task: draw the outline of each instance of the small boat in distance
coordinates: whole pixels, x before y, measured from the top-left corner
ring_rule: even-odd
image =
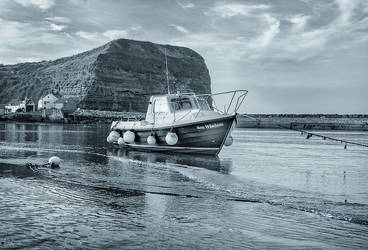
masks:
[[[243,102],[248,91],[246,90],[236,90],[232,91],[213,94],[205,94],[197,95],[193,93],[181,93],[152,96],[150,99],[145,119],[141,121],[113,121],[111,127],[111,131],[107,139],[108,142],[123,147],[128,147],[133,149],[149,151],[184,153],[191,153],[211,155],[218,155],[224,145],[231,146],[233,139],[230,135],[236,119],[236,114]],[[216,105],[215,98],[227,95],[230,99],[226,104],[220,107]],[[225,100],[220,98],[221,102]]]

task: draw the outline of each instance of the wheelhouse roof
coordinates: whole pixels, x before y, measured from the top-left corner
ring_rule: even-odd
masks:
[[[173,97],[175,98],[185,96],[198,96],[194,93],[177,93],[173,94],[169,94],[155,95],[150,96],[153,98],[157,98],[168,97],[173,98]]]

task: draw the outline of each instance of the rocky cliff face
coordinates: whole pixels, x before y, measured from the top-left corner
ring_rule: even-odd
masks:
[[[78,98],[79,102],[78,107],[85,109],[145,112],[148,104],[148,100],[151,95],[167,93],[165,61],[165,47],[166,49],[169,71],[170,91],[175,93],[178,89],[183,92],[210,93],[210,77],[203,58],[197,53],[187,48],[122,39],[118,39],[108,43],[100,47],[77,55],[56,60],[12,65],[0,65],[0,103],[6,104],[15,99],[22,99],[27,96],[36,102],[41,96],[51,92],[57,93],[65,98]]]

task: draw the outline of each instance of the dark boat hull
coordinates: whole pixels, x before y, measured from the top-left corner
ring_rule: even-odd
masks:
[[[226,116],[219,118],[183,124],[184,125],[175,125],[171,127],[159,127],[152,129],[136,129],[131,131],[135,133],[135,139],[134,143],[124,144],[122,146],[131,148],[137,150],[164,152],[168,153],[171,152],[212,155],[217,155],[220,151],[232,127],[235,118],[235,114],[230,116]],[[176,133],[178,137],[178,142],[174,145],[167,145],[165,138],[169,131]],[[154,135],[156,139],[156,145],[149,145],[147,142],[147,136]],[[122,136],[125,131],[117,129],[117,130]]]

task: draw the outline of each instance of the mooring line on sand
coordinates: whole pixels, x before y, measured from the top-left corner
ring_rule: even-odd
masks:
[[[302,136],[303,135],[305,134],[307,135],[305,139],[309,139],[313,136],[319,137],[323,139],[324,140],[329,140],[338,142],[345,143],[344,149],[347,149],[347,145],[349,144],[351,145],[355,145],[368,148],[368,145],[356,142],[349,141],[341,139],[323,135],[311,132],[305,131],[306,130],[297,129],[292,127],[292,123],[290,123],[290,127],[284,126],[280,124],[277,124],[278,127],[289,130],[300,132]],[[258,122],[262,122],[263,121],[259,119],[246,114],[242,114],[242,115],[255,120]]]

